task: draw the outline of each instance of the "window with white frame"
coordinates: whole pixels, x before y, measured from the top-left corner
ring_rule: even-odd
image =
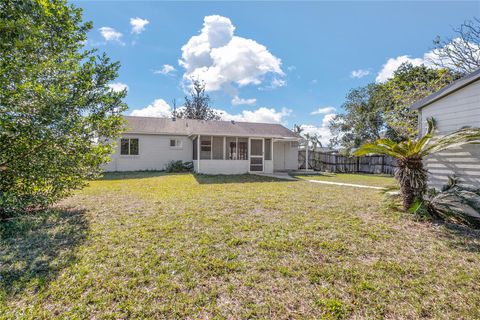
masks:
[[[182,140],[180,139],[170,139],[169,145],[171,149],[181,149],[183,146]]]
[[[120,148],[120,154],[123,155],[138,155],[139,153],[139,139],[137,138],[130,139],[128,138],[123,138],[121,139]]]

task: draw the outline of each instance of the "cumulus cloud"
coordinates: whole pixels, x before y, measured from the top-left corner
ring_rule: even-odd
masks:
[[[235,96],[231,101],[232,105],[253,105],[256,103],[256,99],[255,98],[245,99],[241,98],[237,96]]]
[[[182,56],[178,63],[185,68],[184,80],[188,81],[193,78],[206,81],[206,91],[213,91],[234,85],[241,86],[252,85],[259,85],[264,81],[267,74],[281,76],[285,75],[281,68],[281,60],[270,53],[266,47],[253,40],[234,35],[235,28],[229,18],[217,15],[205,16],[203,27],[199,35],[192,36],[182,48]],[[281,79],[276,79],[278,85]]]
[[[145,26],[150,23],[149,22],[147,19],[143,19],[138,17],[134,18],[130,18],[130,25],[132,26],[131,33],[138,34],[139,34],[145,30]]]
[[[171,116],[172,110],[172,108],[165,100],[161,99],[155,99],[151,104],[141,109],[133,110],[131,113],[132,116],[157,117],[167,117]]]
[[[269,123],[285,123],[285,118],[291,114],[292,110],[284,108],[278,111],[273,108],[262,107],[252,111],[248,110],[243,110],[241,113],[233,115],[223,110],[214,110],[221,114],[221,120],[231,120],[248,122]]]
[[[316,110],[311,112],[310,115],[316,115],[333,113],[336,109],[333,107],[329,106],[327,107],[321,107]]]
[[[167,64],[164,64],[162,68],[153,72],[156,74],[160,74],[167,75],[177,70],[172,66]]]
[[[364,77],[370,74],[370,72],[369,70],[359,69],[357,70],[353,70],[351,73],[350,77],[353,78],[357,78],[359,79]]]
[[[98,29],[104,39],[107,41],[117,42],[123,45],[124,44],[121,39],[122,39],[122,33],[118,31],[113,28],[109,27],[102,27]]]
[[[108,85],[113,91],[118,92],[125,90],[123,89],[129,90],[128,84],[127,86],[126,84],[119,82],[115,82],[117,83],[112,83]]]
[[[395,58],[391,58],[383,65],[381,70],[378,74],[376,78],[376,83],[384,82],[393,77],[393,73],[404,63],[408,62],[415,66],[418,66],[423,64],[428,65],[432,65],[423,58],[412,58],[407,55],[402,55],[404,56],[399,56]]]
[[[333,113],[330,113],[325,115],[320,126],[306,124],[302,124],[301,127],[303,130],[302,134],[308,133],[308,134],[312,135],[316,134],[320,136],[320,140],[323,146],[327,146],[329,143],[329,141],[332,137],[332,135],[329,128],[329,124],[332,119],[337,115]]]

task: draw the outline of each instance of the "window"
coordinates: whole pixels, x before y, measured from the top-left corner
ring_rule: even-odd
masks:
[[[236,137],[226,137],[226,155],[225,159],[230,160],[236,160],[237,158]]]
[[[170,139],[170,148],[175,149],[181,149],[183,145],[182,144],[182,140],[178,139]]]
[[[238,155],[237,160],[248,160],[248,138],[238,138]]]
[[[248,160],[248,138],[238,137],[226,137],[226,142],[225,159],[228,160]]]
[[[137,138],[133,139],[121,139],[120,148],[120,154],[123,155],[138,155],[139,153],[139,140],[140,139]]]

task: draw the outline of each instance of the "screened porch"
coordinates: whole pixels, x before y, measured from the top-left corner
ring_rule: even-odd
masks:
[[[273,138],[255,137],[199,135],[193,137],[193,152],[194,168],[197,173],[216,174],[238,174],[252,172],[264,172],[269,173],[273,172]]]

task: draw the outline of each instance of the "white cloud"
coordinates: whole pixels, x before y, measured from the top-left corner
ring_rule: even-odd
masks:
[[[145,30],[145,26],[150,23],[149,22],[147,19],[142,19],[138,17],[134,18],[130,18],[130,25],[132,26],[131,33],[138,34],[139,34]]]
[[[240,86],[261,84],[268,73],[280,76],[284,76],[281,66],[281,60],[270,53],[266,47],[253,40],[233,35],[235,28],[229,18],[217,15],[205,16],[203,27],[199,35],[192,36],[182,48],[182,56],[178,63],[185,68],[184,80],[188,81],[192,78],[206,81],[206,91],[213,91],[234,85]],[[276,85],[281,84],[277,78]]]
[[[377,83],[384,82],[393,77],[393,74],[402,64],[407,62],[412,64],[414,66],[418,66],[423,64],[428,65],[432,65],[423,58],[412,58],[407,55],[402,55],[404,56],[399,56],[395,58],[391,58],[383,65],[381,70],[375,79]]]
[[[392,77],[394,73],[402,63],[408,62],[415,66],[424,65],[431,68],[438,68],[435,62],[442,62],[444,65],[454,69],[458,68],[453,61],[452,61],[444,54],[446,50],[451,49],[453,45],[461,47],[462,46],[472,48],[471,54],[478,59],[480,59],[480,45],[469,43],[468,44],[460,38],[455,38],[442,49],[436,49],[426,52],[423,57],[413,58],[408,55],[404,55],[389,59],[382,67],[381,71],[377,74],[376,81],[377,83],[386,81]]]
[[[132,116],[157,117],[167,117],[171,116],[172,108],[165,100],[161,99],[155,99],[151,104],[146,107],[141,109],[133,110],[131,113]]]
[[[237,96],[235,96],[231,101],[232,105],[253,105],[256,103],[256,99],[255,98],[245,99],[241,98]]]
[[[112,41],[117,42],[123,45],[124,44],[121,39],[123,35],[121,34],[123,33],[119,32],[113,28],[109,27],[100,27],[99,30],[103,38],[107,41]]]
[[[369,70],[359,69],[357,70],[353,70],[351,73],[350,77],[353,78],[362,78],[370,74],[370,72]]]
[[[293,71],[296,70],[296,66],[295,65],[291,65],[287,67],[288,72],[289,71]]]
[[[286,81],[282,79],[277,78],[273,78],[272,83],[271,81],[271,86],[269,86],[273,89],[280,87],[286,86]]]
[[[172,66],[167,64],[164,64],[162,68],[153,72],[156,74],[161,74],[166,75],[171,73],[177,70]]]
[[[231,120],[248,122],[271,123],[284,123],[286,119],[283,119],[291,114],[292,110],[285,108],[283,108],[279,111],[273,108],[262,107],[252,111],[248,110],[244,110],[239,114],[233,115],[223,110],[214,110],[221,114],[222,120]]]
[[[316,110],[310,113],[310,115],[315,115],[326,114],[333,113],[336,109],[333,107],[329,106],[327,107],[319,108]]]
[[[337,115],[333,113],[329,114],[326,114],[324,117],[320,126],[310,125],[306,124],[300,125],[303,130],[302,134],[308,133],[308,134],[312,135],[316,134],[320,136],[320,140],[322,144],[324,147],[328,145],[329,141],[332,137],[332,135],[329,128],[329,124],[332,119]]]
[[[123,89],[129,90],[128,84],[127,86],[126,84],[119,82],[115,82],[117,83],[112,83],[108,85],[113,91],[118,92],[125,90]]]

